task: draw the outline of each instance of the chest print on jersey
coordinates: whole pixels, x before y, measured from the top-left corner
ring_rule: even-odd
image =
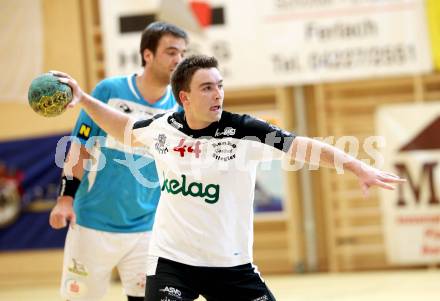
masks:
[[[212,142],[213,152],[212,157],[217,160],[220,161],[224,161],[224,162],[232,160],[236,158],[236,154],[237,146],[236,144],[230,141],[225,141],[220,140],[220,141],[213,143]]]
[[[201,150],[201,146],[200,148],[201,143],[200,141],[190,142],[186,142],[185,138],[181,138],[177,146],[173,148],[173,151],[180,153],[180,157],[185,157],[186,154],[193,154],[196,158],[200,158]]]
[[[159,134],[157,138],[154,140],[158,141],[155,143],[155,148],[159,154],[166,154],[169,150],[168,148],[169,144],[165,142],[167,138],[165,134]]]
[[[187,184],[187,179],[186,175],[182,174],[181,176],[181,180],[175,179],[167,179],[164,174],[164,181],[161,190],[176,195],[181,194],[184,196],[188,196],[204,198],[205,203],[213,204],[219,200],[220,192],[220,186],[217,184],[206,184],[199,182],[191,182]]]
[[[139,120],[148,119],[154,116],[155,115],[151,112],[150,112],[144,108],[140,105],[137,105],[128,101],[122,101],[110,106],[115,107],[126,114],[132,115],[134,118]]]
[[[124,102],[122,102],[117,105],[121,111],[122,110],[124,113],[128,114],[132,113],[133,110]]]
[[[227,127],[222,131],[221,131],[218,129],[217,128],[214,136],[216,137],[223,136],[234,136],[236,132],[236,129],[231,127]]]
[[[174,117],[173,117],[169,119],[169,123],[175,128],[179,130],[179,129],[183,128],[183,125],[177,121]]]

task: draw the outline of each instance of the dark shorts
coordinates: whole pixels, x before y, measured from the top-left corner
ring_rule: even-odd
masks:
[[[182,301],[195,300],[201,295],[208,301],[275,301],[275,299],[270,291],[262,280],[251,263],[238,266],[225,268],[213,267],[198,267],[183,264],[159,257],[155,276],[147,276],[145,301]]]

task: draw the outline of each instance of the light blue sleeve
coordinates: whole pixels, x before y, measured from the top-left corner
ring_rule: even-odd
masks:
[[[84,110],[81,110],[75,126],[72,132],[72,136],[78,138],[82,145],[84,145],[89,149],[94,143],[87,143],[91,137],[99,137],[99,135],[104,135],[104,133],[101,129]],[[105,103],[107,103],[110,97],[110,88],[108,83],[104,80],[98,84],[92,92],[92,96]]]

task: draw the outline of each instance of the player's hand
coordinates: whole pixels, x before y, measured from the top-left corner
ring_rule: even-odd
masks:
[[[395,188],[393,184],[400,184],[406,181],[406,179],[403,179],[396,175],[391,173],[380,170],[371,166],[365,164],[363,165],[359,174],[358,175],[358,179],[362,190],[365,197],[368,197],[369,193],[369,188],[373,186],[377,186],[389,190],[394,190]]]
[[[55,229],[59,229],[63,228],[67,226],[67,222],[69,221],[72,228],[76,223],[76,216],[73,209],[73,198],[69,196],[60,196],[57,201],[57,203],[52,210],[50,214],[49,221],[51,227]]]
[[[78,102],[79,103],[84,95],[84,93],[78,84],[75,79],[73,79],[69,74],[59,71],[53,70],[49,71],[49,72],[56,76],[57,76],[59,81],[70,86],[72,90],[73,95],[73,99],[72,100],[67,106],[67,107],[71,108],[75,106]]]

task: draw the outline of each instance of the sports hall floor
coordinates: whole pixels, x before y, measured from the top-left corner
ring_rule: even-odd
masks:
[[[440,270],[424,270],[350,273],[328,274],[314,274],[286,276],[269,276],[265,278],[269,286],[279,301],[440,301]],[[60,301],[56,284],[35,286],[29,285],[25,286],[15,284],[11,281],[7,283],[0,283],[0,301],[20,301],[24,300],[41,301]],[[113,283],[104,301],[126,301],[121,292],[120,283]]]

